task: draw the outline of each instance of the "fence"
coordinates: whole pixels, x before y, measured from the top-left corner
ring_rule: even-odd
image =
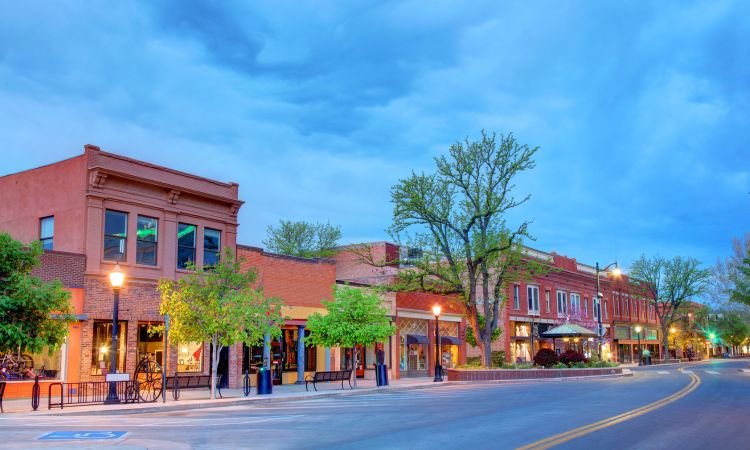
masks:
[[[101,381],[100,382],[56,383],[51,383],[48,388],[48,409],[59,407],[62,410],[64,406],[85,405],[89,405],[99,403],[104,403],[109,393],[109,386],[111,382]],[[139,384],[136,380],[112,382],[116,384],[116,390],[120,403],[133,403],[139,401]],[[52,400],[59,398],[59,402]]]

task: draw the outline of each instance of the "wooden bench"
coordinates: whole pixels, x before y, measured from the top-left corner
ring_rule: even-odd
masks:
[[[317,391],[316,383],[321,382],[332,382],[341,381],[341,388],[344,389],[344,381],[349,382],[350,389],[353,389],[351,385],[351,378],[352,370],[343,370],[339,371],[333,371],[315,372],[313,376],[307,375],[305,378],[305,385],[307,392],[309,383],[312,383],[315,391]]]
[[[168,389],[172,389],[173,393],[173,398],[177,401],[179,398],[179,391],[183,389],[204,388],[211,389],[211,376],[202,374],[194,375],[178,375],[174,376],[167,376],[166,379]],[[223,375],[219,374],[217,376],[217,392],[222,399],[223,397],[221,391],[221,383]]]

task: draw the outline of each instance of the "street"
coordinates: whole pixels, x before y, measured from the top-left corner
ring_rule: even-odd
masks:
[[[506,384],[447,385],[434,388],[259,405],[131,415],[0,415],[0,448],[81,448],[113,444],[120,448],[451,448],[459,446],[467,448],[606,448],[629,449],[665,448],[694,449],[736,449],[749,447],[745,411],[750,401],[750,374],[738,370],[749,366],[745,361],[717,361],[688,365],[637,369],[634,376],[609,379]],[[126,431],[125,435],[109,440],[38,440],[52,431]],[[634,410],[638,412],[592,427],[587,426]]]

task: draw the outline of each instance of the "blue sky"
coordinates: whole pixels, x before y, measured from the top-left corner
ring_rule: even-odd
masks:
[[[0,175],[78,155],[86,142],[107,150],[220,180],[239,182],[242,200],[240,242],[260,245],[267,226],[283,218],[330,222],[341,225],[345,243],[384,239],[391,219],[390,186],[413,170],[431,169],[433,158],[458,139],[478,137],[481,129],[515,134],[520,142],[539,147],[536,169],[517,180],[517,194],[531,193],[533,199],[512,215],[510,222],[532,218],[533,247],[570,256],[587,263],[619,261],[626,265],[640,254],[693,255],[708,264],[731,252],[731,238],[750,231],[750,151],[750,3],[744,2],[407,2],[26,2],[6,4],[0,22]]]

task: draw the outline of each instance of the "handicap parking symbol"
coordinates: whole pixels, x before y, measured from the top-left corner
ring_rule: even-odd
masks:
[[[89,430],[85,431],[55,431],[47,433],[38,438],[40,440],[105,440],[118,439],[127,434],[127,431],[94,430],[93,430]]]

